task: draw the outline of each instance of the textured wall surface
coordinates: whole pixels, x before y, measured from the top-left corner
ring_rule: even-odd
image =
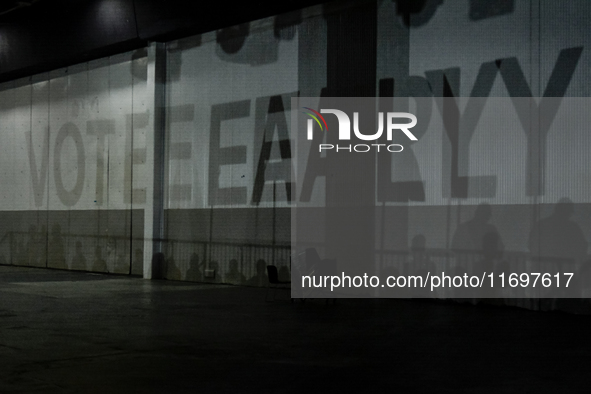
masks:
[[[132,164],[142,163],[141,148],[145,149],[145,137],[141,119],[146,117],[145,87],[146,83],[146,56],[140,52],[123,54],[12,82],[4,83],[0,89],[0,160],[1,164],[0,181],[3,186],[0,201],[2,236],[0,244],[3,260],[12,264],[92,271],[141,274],[143,267],[141,255],[143,251],[143,206],[145,191],[136,186],[143,178],[142,166]],[[133,259],[137,262],[130,268]]]
[[[320,6],[166,43],[164,251],[169,279],[195,280],[266,285],[263,264],[274,263],[287,278],[290,264],[290,214],[292,185],[304,175],[292,163],[291,97],[368,94],[384,96],[449,97],[589,97],[591,5],[585,1],[474,1],[458,2],[432,0],[414,7],[389,1],[356,5]],[[141,271],[141,258],[146,195],[145,182],[154,174],[144,164],[150,103],[146,103],[146,54],[140,50],[2,84],[0,95],[0,163],[2,227],[0,250],[9,263],[104,271],[101,258],[110,272]],[[430,127],[406,153],[390,159],[389,193],[375,195],[375,206],[384,208],[372,222],[383,234],[378,250],[401,267],[412,259],[413,250],[425,251],[431,260],[463,253],[475,259],[483,258],[485,240],[494,239],[495,258],[521,262],[536,257],[586,262],[591,238],[588,153],[591,143],[586,124],[573,122],[540,138],[504,126],[518,120],[517,112],[507,113],[512,122],[484,110],[480,122],[499,125],[497,132],[453,133]],[[312,190],[310,206],[323,207],[328,190],[323,176],[318,176]],[[46,259],[25,257],[45,245]],[[376,167],[368,161],[367,177],[376,179]],[[318,236],[310,241],[320,244],[327,229],[319,228]],[[205,278],[206,269],[215,270],[215,277]],[[63,248],[51,239],[64,237]],[[435,100],[430,115],[439,116]],[[537,117],[536,107],[527,116]]]
[[[289,98],[355,93],[355,84],[380,96],[519,98],[563,97],[589,97],[590,34],[586,28],[591,10],[585,1],[559,5],[548,1],[447,2],[429,1],[414,9],[403,9],[394,2],[381,2],[374,7],[321,7],[304,10],[291,27],[275,28],[272,18],[168,43],[168,79],[167,180],[168,234],[202,234],[213,242],[262,245],[289,243],[277,230],[271,240],[266,232],[273,226],[288,226],[278,212],[291,206],[287,199],[290,182],[302,182],[304,168],[293,168],[287,148],[292,151]],[[441,112],[434,100],[428,116],[434,119],[405,155],[390,157],[389,192],[375,195],[375,232],[382,232],[375,247],[383,255],[382,260],[403,272],[417,250],[432,262],[452,259],[459,261],[482,260],[489,248],[495,248],[494,259],[525,264],[531,260],[586,262],[591,230],[589,220],[588,151],[591,146],[585,123],[565,120],[569,113],[558,111],[555,120],[566,127],[553,129],[542,138],[528,135],[528,128],[515,128],[520,116],[537,117],[536,107],[521,115],[512,107],[500,116],[490,108],[482,112],[479,122],[490,126],[468,134],[462,129],[455,135],[436,125]],[[204,269],[209,252],[186,240],[168,247],[177,264],[183,259],[187,271],[192,265],[190,255]],[[237,265],[249,277],[256,268],[256,251],[248,262],[237,248],[214,262],[222,277]],[[323,175],[316,178],[308,204],[297,192],[298,205],[324,207],[327,190]],[[250,219],[234,212],[267,210],[271,207],[276,219],[262,224],[254,213]],[[327,229],[321,226],[309,239],[321,251]],[[201,220],[171,222],[185,210]],[[378,177],[370,164],[366,177]],[[375,81],[364,78],[375,73]]]

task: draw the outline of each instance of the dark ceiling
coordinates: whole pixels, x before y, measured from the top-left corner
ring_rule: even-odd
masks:
[[[145,47],[149,41],[165,41],[224,28],[258,19],[302,9],[323,2],[319,0],[295,0],[244,2],[203,2],[180,0],[40,0],[15,1],[0,1],[0,82],[22,77],[121,52]],[[200,8],[199,3],[206,6]]]
[[[0,0],[0,82],[23,77],[122,52],[145,47],[151,41],[167,41],[192,35],[238,26],[219,33],[235,34],[243,23],[276,15],[275,24],[280,29],[297,24],[301,21],[301,9],[326,2],[322,0],[264,0],[245,2],[226,1],[150,0],[36,0],[14,1]],[[411,14],[420,15],[412,20],[411,26],[420,25],[430,18],[443,0],[391,0],[397,3],[397,9],[408,27]],[[323,6],[323,12],[327,13],[343,4],[375,4],[375,0],[332,1]],[[504,2],[514,0],[494,0]]]

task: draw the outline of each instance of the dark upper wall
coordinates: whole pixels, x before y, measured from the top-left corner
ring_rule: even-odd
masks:
[[[244,2],[235,3],[221,2],[207,2],[207,7],[198,8],[193,1],[177,0],[39,0],[31,6],[22,8],[0,16],[0,81],[5,81],[145,46],[148,41],[167,40],[214,30],[307,7],[322,2],[318,0],[296,0]]]

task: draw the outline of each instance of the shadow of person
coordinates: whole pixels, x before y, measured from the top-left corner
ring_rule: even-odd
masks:
[[[239,265],[237,259],[231,259],[229,263],[229,269],[226,273],[224,277],[226,283],[237,284],[241,284],[246,281],[246,277],[239,271],[238,267]]]
[[[71,268],[73,270],[87,270],[86,263],[86,258],[82,250],[82,245],[81,241],[76,241],[75,248],[75,253],[72,259]]]
[[[103,259],[102,254],[102,250],[101,248],[98,244],[95,248],[95,257],[92,268],[92,271],[97,272],[106,272],[107,270],[107,264],[105,260]]]
[[[425,279],[429,275],[436,275],[437,267],[429,257],[426,251],[426,236],[419,234],[414,236],[411,242],[411,248],[410,257],[406,264],[405,271],[410,275],[418,275]],[[428,288],[418,287],[414,287],[408,290],[408,296],[424,298],[432,296],[432,295]]]
[[[251,36],[250,27],[250,23],[244,23],[239,25],[222,29],[216,32],[216,42],[215,53],[218,58],[227,62],[242,64],[249,64],[252,66],[257,66],[275,63],[278,61],[279,40],[274,35],[273,31],[270,30],[262,34],[258,34],[255,40],[248,38]]]
[[[477,266],[479,271],[482,271],[487,273],[495,272],[497,263],[503,256],[503,252],[500,248],[500,237],[498,233],[491,232],[484,235],[482,241],[482,259]]]
[[[189,266],[188,271],[187,269],[185,280],[199,282],[203,280],[202,271],[201,273],[200,266],[204,265],[204,261],[200,262],[199,257],[197,253],[192,253],[190,257]]]
[[[482,242],[482,259],[475,264],[473,275],[480,276],[484,274],[486,275],[484,282],[478,290],[482,298],[486,299],[486,303],[498,305],[503,303],[499,298],[502,298],[504,289],[497,284],[495,287],[494,281],[498,281],[500,274],[504,274],[506,281],[510,272],[510,268],[508,262],[503,259],[503,251],[499,250],[500,237],[497,233],[491,233],[484,234]],[[489,278],[490,273],[493,275],[493,287],[489,286],[491,282]]]
[[[489,222],[492,216],[492,209],[490,205],[486,203],[481,203],[476,209],[473,218],[459,225],[454,234],[452,241],[452,250],[458,254],[458,257],[467,257],[470,263],[475,261],[473,253],[482,253],[483,241],[488,234],[495,234],[496,242],[496,249],[500,252],[504,252],[504,245],[501,237],[496,227]]]
[[[170,256],[166,261],[166,279],[171,280],[181,280],[181,272],[179,268],[176,263],[174,256],[174,245],[171,243],[169,247],[170,251]]]
[[[576,222],[571,219],[575,212],[573,202],[567,198],[561,198],[555,206],[551,215],[538,221],[533,227],[530,233],[529,242],[529,250],[532,254],[546,261],[560,261],[581,262],[586,258],[588,244],[580,227]]]
[[[174,257],[171,257],[167,262],[167,274],[166,279],[171,280],[181,280],[181,272],[174,259]]]
[[[554,205],[552,214],[539,220],[532,228],[529,239],[529,249],[533,260],[542,263],[551,264],[542,268],[547,272],[552,271],[552,273],[574,272],[578,271],[578,264],[586,260],[588,244],[581,228],[572,218],[575,213],[575,206],[569,198],[563,197]],[[565,297],[566,287],[551,287],[545,296],[553,299],[545,301],[546,307],[553,309],[558,306],[557,298]],[[569,300],[563,300],[559,303],[563,305]]]
[[[251,286],[262,287],[268,285],[268,279],[266,271],[266,263],[264,259],[259,259],[256,263],[256,274],[247,281],[245,285]]]
[[[456,265],[452,271],[454,276],[475,275],[480,275],[484,272],[490,273],[494,269],[495,257],[503,255],[504,249],[504,245],[501,237],[497,229],[493,224],[489,223],[492,217],[492,209],[490,205],[486,203],[482,203],[477,206],[473,217],[469,220],[460,224],[454,234],[452,241],[452,249],[456,255]],[[476,291],[469,286],[461,286],[451,291],[456,301],[477,303],[480,298],[476,298]]]

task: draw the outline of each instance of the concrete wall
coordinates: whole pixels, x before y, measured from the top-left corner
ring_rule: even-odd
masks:
[[[141,162],[141,148],[145,149],[145,124],[137,120],[147,114],[146,91],[146,55],[144,50],[115,56],[3,84],[0,88],[0,158],[1,166],[0,183],[4,186],[0,198],[1,232],[0,252],[3,263],[104,272],[141,274],[143,269],[143,191],[137,186],[145,175],[141,166],[132,166],[132,162]],[[130,120],[135,112],[137,121]]]
[[[259,260],[275,263],[285,275],[290,261],[290,204],[287,184],[303,175],[293,166],[285,147],[293,148],[290,135],[290,97],[318,97],[358,83],[373,94],[383,96],[590,97],[591,34],[588,29],[591,7],[587,1],[474,1],[467,2],[427,1],[410,10],[389,1],[357,5],[320,6],[166,43],[164,197],[164,244],[167,278],[266,285]],[[143,241],[154,221],[144,210],[152,208],[150,150],[154,106],[147,51],[119,55],[4,84],[0,96],[0,158],[2,162],[0,208],[3,214],[0,250],[6,263],[116,272],[142,272],[153,252],[144,250]],[[404,159],[392,159],[390,181],[396,192],[375,199],[375,205],[386,209],[374,222],[384,232],[380,250],[407,261],[416,242],[436,257],[460,249],[482,254],[482,238],[463,241],[460,229],[474,226],[477,234],[495,233],[507,259],[537,257],[568,258],[573,247],[583,251],[576,258],[585,262],[591,238],[588,153],[591,143],[586,124],[576,124],[566,130],[546,136],[549,148],[543,157],[539,147],[534,148],[535,169],[528,162],[528,141],[524,131],[499,128],[497,134],[475,133],[465,149],[451,148],[453,142],[441,128],[426,131]],[[324,207],[326,191],[323,177],[317,178],[309,206]],[[573,202],[571,216],[561,218],[552,215],[559,200]],[[550,253],[531,241],[532,234],[540,239],[563,238]],[[568,231],[580,235],[584,241],[570,247]],[[454,176],[472,184],[461,190],[452,185]],[[455,153],[461,164],[454,173],[448,162]],[[496,123],[495,114],[485,112],[481,122]],[[47,259],[25,257],[45,248]],[[205,269],[215,269],[215,278],[204,278]],[[480,180],[495,183],[493,188],[481,188]],[[479,223],[478,209],[489,211]],[[550,222],[551,231],[538,229]],[[432,117],[439,116],[433,103]]]
[[[229,263],[233,258],[246,279],[255,275],[257,257],[244,258],[246,244],[288,245],[287,182],[301,183],[305,167],[295,168],[280,148],[290,130],[290,96],[318,97],[332,84],[355,85],[356,73],[375,74],[372,91],[381,96],[530,97],[588,97],[591,35],[585,27],[591,14],[589,4],[582,1],[559,5],[550,1],[512,2],[427,2],[416,9],[401,9],[396,2],[379,2],[375,7],[374,20],[360,19],[357,5],[310,8],[292,18],[295,26],[277,30],[270,19],[172,42],[167,44],[168,103],[167,148],[167,256],[174,260],[176,277],[187,278],[196,263],[202,271],[212,259],[223,277],[233,271]],[[521,263],[533,258],[586,261],[591,234],[588,177],[590,141],[583,118],[565,129],[554,129],[547,135],[545,155],[541,146],[529,146],[526,131],[508,127],[518,123],[518,113],[512,109],[495,130],[477,130],[468,143],[457,149],[444,130],[435,101],[429,115],[434,119],[407,156],[391,158],[390,183],[395,192],[375,197],[376,212],[375,227],[381,241],[376,245],[388,263],[402,266],[412,259],[412,248],[425,248],[435,262],[461,252],[473,259],[482,259],[484,235],[494,233],[500,258]],[[310,203],[303,201],[296,191],[299,206],[324,207],[327,190],[322,175],[316,179]],[[211,258],[203,243],[243,244]],[[372,52],[362,47],[374,45],[375,62],[341,57],[340,52],[366,54]],[[485,110],[479,123],[498,126],[499,115]],[[309,241],[321,250],[326,229],[320,228]],[[561,200],[574,212],[560,218]],[[568,113],[558,111],[555,124],[563,123]],[[454,154],[461,164],[455,171],[450,167]],[[279,267],[289,264],[282,257],[274,261]],[[262,159],[267,166],[263,174],[257,172]],[[553,247],[543,247],[553,238]]]

